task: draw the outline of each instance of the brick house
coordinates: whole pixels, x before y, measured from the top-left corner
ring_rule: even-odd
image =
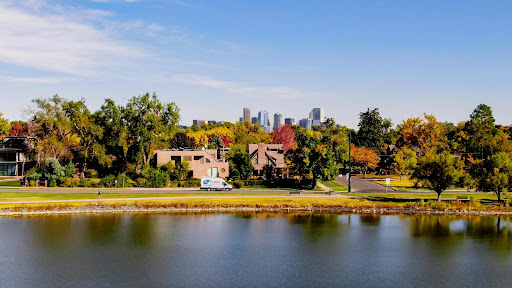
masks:
[[[264,172],[264,166],[268,165],[272,166],[274,169],[281,170],[283,169],[285,165],[283,144],[270,144],[261,143],[257,144],[249,144],[249,152],[252,163],[254,167],[254,176],[263,176]]]

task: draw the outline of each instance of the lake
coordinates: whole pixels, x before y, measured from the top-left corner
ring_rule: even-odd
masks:
[[[395,216],[292,213],[245,213],[241,214],[140,214],[59,216],[16,218],[0,218],[0,287],[510,287],[512,283],[512,218],[445,216]]]

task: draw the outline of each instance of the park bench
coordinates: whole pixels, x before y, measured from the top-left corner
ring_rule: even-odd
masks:
[[[328,195],[330,196],[336,191],[330,190],[326,192],[325,191],[325,195]]]
[[[298,195],[302,194],[300,193],[305,191],[302,190],[290,190],[289,195],[294,195],[294,194]]]
[[[459,200],[465,200],[469,199],[468,196],[458,196],[460,195],[456,196],[456,199]]]

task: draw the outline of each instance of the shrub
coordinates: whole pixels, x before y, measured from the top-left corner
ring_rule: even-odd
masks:
[[[65,175],[65,177],[72,178],[74,177],[77,171],[75,165],[70,161],[67,165],[63,167]]]
[[[88,179],[80,179],[79,182],[78,186],[81,187],[91,187],[91,181]]]
[[[136,181],[136,185],[139,187],[145,187],[147,180],[144,178],[137,178]]]
[[[120,174],[116,177],[117,182],[116,187],[130,187],[131,185],[131,179],[124,173]]]
[[[50,186],[48,187],[56,187],[57,185],[57,180],[53,179],[55,180],[51,180],[48,185]]]
[[[101,179],[101,182],[100,180],[99,185],[103,187],[110,188],[115,187],[115,183],[116,177],[113,175],[108,175]]]
[[[37,173],[33,173],[29,175],[28,174],[27,179],[30,181],[38,181],[42,176],[41,174]]]
[[[160,188],[165,187],[170,184],[169,183],[169,175],[167,172],[157,169],[152,169],[146,183],[146,187],[156,188]]]
[[[198,187],[202,184],[201,183],[199,179],[188,179],[190,180],[172,182],[171,185],[174,187],[185,187],[183,188],[190,187]]]
[[[88,178],[98,178],[98,172],[94,169],[87,169],[89,170],[85,171],[85,177]]]
[[[57,159],[53,158],[51,158],[46,160],[43,170],[42,176],[50,182],[53,180],[56,180],[65,177],[65,170]]]
[[[29,181],[29,186],[33,186],[32,187],[36,186],[36,181],[32,180]]]
[[[244,186],[244,182],[242,181],[236,181],[234,182],[233,183],[233,187],[237,189],[239,189],[243,187]]]

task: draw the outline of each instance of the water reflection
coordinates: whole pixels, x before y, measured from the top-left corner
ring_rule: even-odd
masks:
[[[269,213],[201,214],[197,213],[70,216],[12,219],[6,218],[0,219],[0,263],[10,263],[0,268],[0,279],[7,280],[7,287],[61,286],[66,282],[70,286],[95,287],[114,282],[120,287],[161,287],[169,286],[192,287],[253,287],[256,283],[261,286],[296,287],[300,286],[407,287],[412,283],[425,283],[424,287],[443,286],[452,282],[452,287],[467,286],[499,287],[501,283],[511,283],[512,277],[509,272],[512,267],[512,217],[500,217],[404,215],[398,216],[300,213]]]

